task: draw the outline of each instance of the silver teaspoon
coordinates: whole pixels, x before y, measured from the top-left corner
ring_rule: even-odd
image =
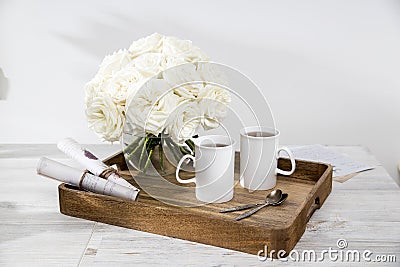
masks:
[[[280,200],[274,202],[266,203],[251,210],[242,214],[235,218],[236,221],[246,218],[252,215],[260,210],[265,207],[270,206],[268,205],[276,206],[280,205],[287,199],[288,195],[288,194],[284,193],[286,194],[282,194],[281,199],[278,199]]]
[[[279,189],[275,189],[277,190],[274,190],[267,195],[263,203],[250,204],[238,206],[226,209],[219,211],[220,213],[224,213],[238,211],[247,209],[260,206],[272,201],[275,201],[277,198],[278,200],[280,199],[282,195],[282,191]]]

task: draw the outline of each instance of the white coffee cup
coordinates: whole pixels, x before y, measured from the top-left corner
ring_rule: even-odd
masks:
[[[276,186],[277,174],[286,175],[291,175],[295,170],[295,160],[291,151],[287,147],[278,148],[278,140],[280,133],[278,130],[262,126],[244,127],[240,132],[240,182],[241,186],[250,190],[267,190]],[[280,151],[285,151],[288,155],[290,159],[292,167],[290,171],[285,171],[277,168],[277,162]]]
[[[189,183],[196,183],[196,188],[195,190],[197,199],[203,202],[210,203],[220,203],[229,201],[233,198],[234,178],[234,159],[235,155],[234,142],[230,137],[219,135],[209,135],[200,137],[193,140],[195,145],[195,157],[188,155],[183,156],[179,162],[176,171],[176,177],[177,181],[184,184]],[[194,178],[184,180],[179,177],[179,171],[182,164],[187,159],[192,159],[196,174]]]

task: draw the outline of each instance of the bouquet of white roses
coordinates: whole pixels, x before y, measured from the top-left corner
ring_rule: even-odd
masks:
[[[143,156],[147,154],[146,167],[156,145],[161,144],[156,141],[151,142],[148,140],[157,140],[162,133],[168,134],[176,144],[187,144],[179,146],[179,150],[185,153],[193,153],[193,144],[190,139],[195,135],[199,128],[210,129],[218,127],[220,122],[227,114],[226,106],[231,100],[229,92],[216,84],[226,84],[225,79],[221,73],[215,70],[211,64],[205,63],[210,59],[197,47],[192,45],[191,41],[168,37],[156,33],[132,43],[129,49],[122,49],[110,55],[105,57],[96,76],[86,86],[86,110],[89,126],[105,141],[118,141],[121,137],[125,125],[128,122],[135,127],[129,127],[129,131],[141,131],[145,134],[145,138],[131,143],[126,149],[129,158],[137,152],[141,150],[139,165],[140,169]]]

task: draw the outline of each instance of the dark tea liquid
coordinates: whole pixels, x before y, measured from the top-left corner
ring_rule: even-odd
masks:
[[[247,136],[256,137],[272,137],[276,135],[274,134],[269,132],[255,131],[253,132],[249,132],[246,134]]]
[[[212,143],[209,144],[202,144],[202,146],[207,147],[213,148],[218,147],[225,147],[229,145],[217,143],[216,144]]]

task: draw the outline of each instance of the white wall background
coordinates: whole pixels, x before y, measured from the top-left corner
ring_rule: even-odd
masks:
[[[0,143],[53,143],[65,136],[73,136],[84,143],[97,143],[97,137],[87,129],[84,112],[82,86],[96,73],[98,65],[104,56],[120,48],[128,47],[132,41],[155,32],[191,40],[209,54],[215,61],[227,64],[239,69],[253,79],[267,96],[282,134],[281,144],[310,144],[314,143],[350,145],[357,144],[368,146],[394,177],[399,178],[396,168],[400,155],[400,1],[375,0],[341,1],[159,1],[14,1],[0,0],[0,91],[0,109]],[[2,78],[2,71],[8,80]]]

